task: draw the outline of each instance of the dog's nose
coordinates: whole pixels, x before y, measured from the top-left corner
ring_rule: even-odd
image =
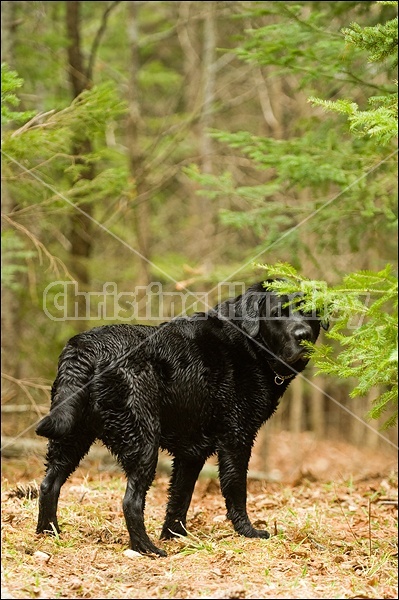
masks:
[[[298,342],[305,341],[309,341],[311,338],[311,331],[306,328],[302,327],[294,330],[293,334],[295,338]]]

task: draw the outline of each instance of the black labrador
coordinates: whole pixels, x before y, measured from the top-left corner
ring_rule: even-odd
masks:
[[[314,343],[319,335],[321,321],[314,315],[307,315],[286,306],[289,298],[266,290],[262,282],[252,286],[243,294],[218,305],[211,311],[173,320],[158,326],[130,325],[123,324],[97,327],[71,338],[61,354],[52,393],[51,410],[37,425],[37,434],[48,438],[46,474],[40,488],[37,533],[58,531],[57,506],[61,487],[80,462],[96,439],[101,440],[117,458],[127,476],[127,487],[123,502],[123,509],[132,549],[142,553],[167,554],[152,543],[145,530],[144,513],[146,494],[155,476],[159,448],[166,450],[174,456],[166,515],[160,538],[168,539],[177,534],[186,535],[186,517],[197,478],[207,458],[217,452],[221,489],[227,506],[227,515],[238,534],[253,538],[269,538],[269,532],[253,528],[246,507],[246,476],[253,443],[260,426],[274,413],[290,381],[305,368],[310,356],[302,341]]]

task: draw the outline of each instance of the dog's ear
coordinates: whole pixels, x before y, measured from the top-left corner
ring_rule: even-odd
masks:
[[[243,331],[252,337],[254,337],[258,334],[260,325],[259,321],[260,319],[260,301],[259,294],[253,293],[249,293],[248,295],[244,295],[242,299],[242,311],[241,315],[242,321],[241,328],[242,326]]]

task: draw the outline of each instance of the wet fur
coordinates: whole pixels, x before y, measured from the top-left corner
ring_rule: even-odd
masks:
[[[144,553],[167,554],[151,542],[145,530],[144,511],[146,494],[155,476],[159,448],[169,451],[174,456],[167,508],[161,538],[168,539],[177,534],[186,535],[186,517],[197,478],[207,458],[217,453],[221,490],[226,501],[227,514],[237,533],[249,537],[268,538],[269,532],[253,528],[246,511],[246,476],[253,443],[260,426],[275,412],[281,397],[295,374],[302,371],[308,362],[301,344],[303,338],[315,343],[320,330],[319,319],[305,319],[301,313],[282,318],[268,318],[285,299],[269,292],[260,283],[250,287],[246,293],[219,305],[207,314],[199,313],[187,318],[178,318],[156,327],[139,325],[113,325],[94,328],[69,340],[60,356],[57,375],[53,385],[51,409],[38,425],[37,434],[49,438],[46,474],[40,489],[37,533],[58,531],[57,506],[61,487],[80,462],[96,439],[101,440],[117,458],[127,476],[127,487],[123,502],[123,509],[132,549]]]

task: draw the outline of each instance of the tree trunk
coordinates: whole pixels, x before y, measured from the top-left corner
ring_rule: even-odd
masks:
[[[79,206],[87,216],[77,211],[73,212],[70,219],[70,234],[72,271],[76,277],[80,291],[89,291],[90,278],[89,267],[89,261],[92,249],[93,224],[91,220],[93,209],[92,203],[81,201]],[[81,25],[80,11],[81,1],[67,1],[66,6],[66,24],[68,43],[67,53],[68,57],[68,72],[72,95],[74,99],[91,86],[91,82],[88,80],[82,52],[80,29]],[[93,180],[95,173],[92,164],[87,164],[85,156],[92,152],[92,143],[88,137],[73,144],[72,152],[76,159],[76,163],[83,166],[79,178],[87,180]],[[78,299],[82,303],[78,305],[79,316],[84,316],[86,307],[84,299],[80,295]],[[77,321],[79,330],[85,328],[85,321]]]
[[[2,331],[1,346],[1,371],[17,379],[20,374],[20,361],[16,359],[16,353],[20,336],[19,301],[18,295],[9,288],[3,285],[1,291],[1,327]],[[1,7],[2,12],[1,27],[1,47],[2,61],[13,67],[15,15],[15,2],[4,1]],[[1,211],[6,215],[11,213],[15,207],[15,203],[5,183],[2,178],[1,191]],[[1,228],[2,234],[9,229],[9,225],[2,221]],[[7,258],[2,254],[2,268],[7,266]]]
[[[215,13],[216,3],[213,1],[205,3],[206,13],[203,26],[202,82],[203,103],[199,125],[199,141],[202,173],[211,174],[213,170],[212,141],[208,131],[211,126],[213,121],[213,110],[215,91],[215,81],[216,77],[215,64],[216,36],[216,18]],[[198,226],[197,249],[202,256],[208,256],[212,246],[211,241],[213,237],[215,229],[212,206],[210,199],[202,195],[196,197],[196,201],[198,218]]]
[[[151,281],[150,265],[149,261],[151,240],[150,229],[151,212],[149,199],[145,197],[146,179],[144,171],[144,157],[140,145],[140,106],[138,80],[139,63],[138,40],[139,35],[138,26],[138,15],[139,9],[135,1],[127,3],[128,17],[127,21],[130,46],[130,76],[128,98],[127,145],[129,157],[129,164],[132,186],[134,190],[133,200],[134,222],[138,251],[138,268],[137,285],[148,285]]]
[[[187,114],[194,114],[198,108],[200,87],[198,75],[200,68],[200,60],[197,41],[198,37],[197,32],[198,26],[196,20],[190,20],[190,13],[193,2],[189,1],[184,1],[179,3],[179,19],[182,23],[177,30],[178,38],[182,49],[183,57],[184,85],[183,83],[184,105],[184,109]]]
[[[20,377],[20,361],[17,356],[19,347],[20,329],[19,307],[20,303],[18,294],[14,292],[6,285],[2,285],[1,294],[1,327],[2,331],[1,340],[1,372],[9,375],[17,379]],[[12,199],[5,184],[1,184],[1,207],[2,213],[7,214],[12,212],[14,204]],[[2,221],[1,229],[2,233],[6,232],[9,228],[5,221]],[[7,267],[7,258],[2,255],[2,268]],[[2,390],[6,394],[6,388]]]
[[[365,398],[358,397],[350,400],[350,404],[348,406],[355,417],[350,417],[352,421],[350,428],[350,434],[351,442],[355,445],[360,446],[364,445],[365,430],[366,428],[363,422],[365,414],[367,410],[367,406]]]
[[[207,11],[204,23],[203,73],[203,108],[200,122],[201,126],[201,135],[200,144],[201,150],[202,170],[206,173],[212,173],[212,140],[207,130],[212,124],[213,117],[212,115],[215,91],[215,78],[216,74],[215,69],[216,31],[215,14],[215,2],[212,1],[207,3]]]
[[[16,2],[8,1],[3,1],[1,4],[1,48],[2,62],[6,62],[13,69],[14,43],[15,13]]]
[[[67,47],[69,65],[68,72],[70,82],[74,99],[86,89],[90,86],[84,65],[81,47],[80,24],[80,9],[81,1],[66,1],[66,22],[68,42],[68,49]]]

